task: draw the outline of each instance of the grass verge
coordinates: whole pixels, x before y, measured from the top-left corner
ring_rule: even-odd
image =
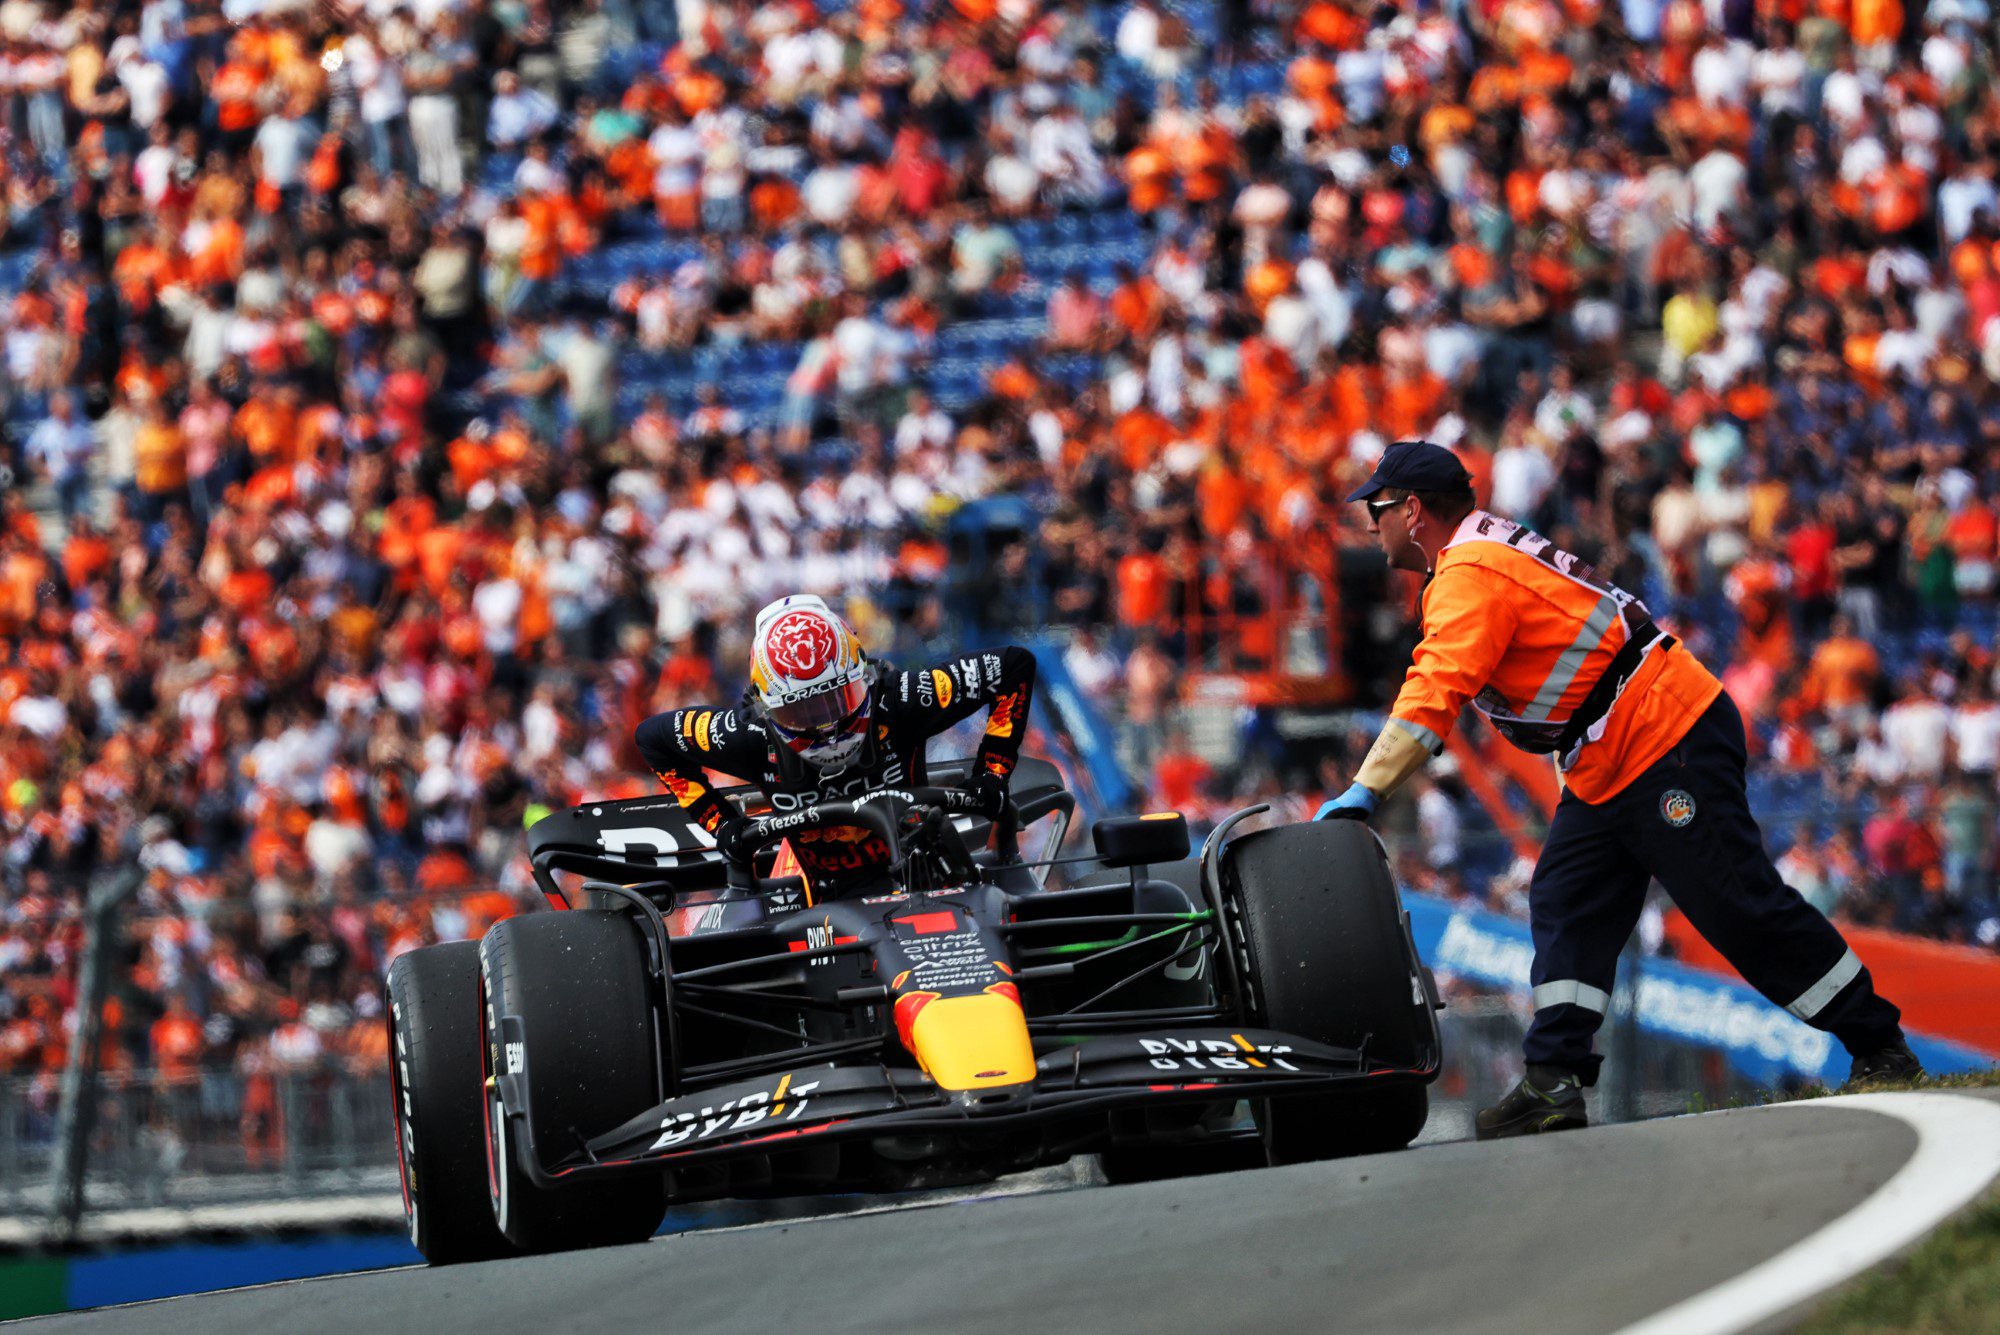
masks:
[[[2000,1194],[1989,1193],[1969,1211],[1933,1234],[1907,1256],[1889,1263],[1839,1290],[1800,1325],[1802,1335],[1876,1335],[1880,1332],[1902,1332],[1911,1335],[1985,1335],[2000,1328]]]
[[[2000,1192],[1989,1191],[1978,1203],[1920,1243],[1917,1248],[1838,1289],[1798,1326],[1803,1335],[1878,1335],[1884,1331],[1912,1335],[1985,1335],[2000,1329]],[[1947,1091],[2000,1086],[2000,1069],[1873,1086],[1866,1092]],[[1772,1100],[1823,1097],[1840,1091],[1814,1089]]]

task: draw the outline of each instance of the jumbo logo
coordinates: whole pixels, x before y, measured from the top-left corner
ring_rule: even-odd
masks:
[[[834,660],[838,647],[832,626],[822,617],[810,611],[801,610],[786,614],[773,623],[765,635],[765,655],[772,666],[785,675],[798,680],[809,680],[820,676]]]
[[[944,670],[932,670],[929,675],[936,692],[937,707],[944,708],[949,706],[953,697],[953,688],[951,676]]]

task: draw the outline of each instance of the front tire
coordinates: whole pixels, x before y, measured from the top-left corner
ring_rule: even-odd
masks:
[[[579,1139],[616,1126],[658,1103],[659,1048],[654,1026],[646,948],[637,924],[623,912],[578,910],[524,915],[496,923],[480,946],[487,1025],[486,1060],[517,1070],[528,1091],[526,1113],[504,1107],[498,1081],[491,1088],[487,1119],[493,1215],[507,1238],[524,1252],[538,1253],[646,1241],[658,1227],[665,1209],[664,1175],[655,1174],[540,1186],[521,1168],[516,1140],[524,1120],[531,1117],[534,1143],[545,1163],[575,1149]],[[502,1017],[519,1022],[518,1052],[510,1052],[499,1028]]]
[[[1343,1048],[1363,1050],[1371,1060],[1410,1069],[1437,1051],[1436,1028],[1386,858],[1372,831],[1359,822],[1329,820],[1254,832],[1229,843],[1222,861],[1223,915],[1246,995],[1236,999],[1245,1021]],[[1429,1107],[1423,1084],[1401,1082],[1347,1092],[1261,1101],[1254,1107],[1270,1161],[1276,1165],[1403,1149],[1422,1131]]]
[[[478,944],[470,941],[435,945],[408,952],[392,963],[386,984],[393,1108],[407,1231],[414,1246],[433,1266],[513,1256],[515,1248],[497,1227],[490,1205],[483,1114]]]

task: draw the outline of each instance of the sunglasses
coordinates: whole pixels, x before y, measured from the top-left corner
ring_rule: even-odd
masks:
[[[1372,522],[1378,522],[1383,513],[1403,503],[1406,498],[1391,500],[1371,500],[1363,502]]]

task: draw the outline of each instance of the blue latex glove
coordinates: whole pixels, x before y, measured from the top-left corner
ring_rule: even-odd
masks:
[[[1373,812],[1379,800],[1372,791],[1357,782],[1352,784],[1345,792],[1325,803],[1315,815],[1314,820],[1343,819],[1366,820]]]

